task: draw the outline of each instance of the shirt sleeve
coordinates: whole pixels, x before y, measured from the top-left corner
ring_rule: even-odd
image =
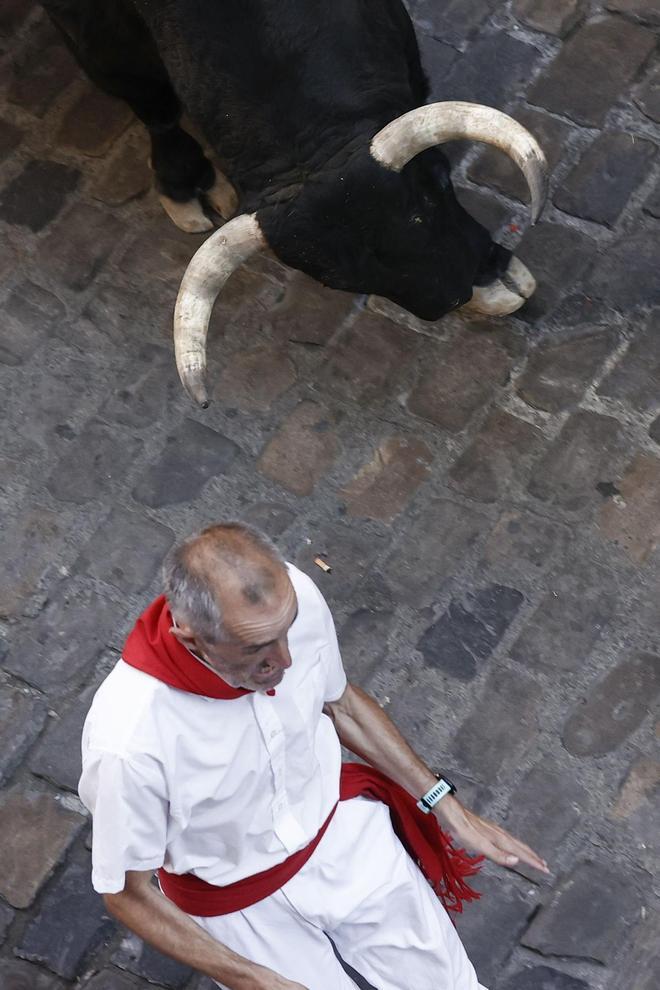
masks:
[[[169,807],[165,779],[157,760],[140,754],[127,756],[107,751],[91,749],[86,752],[79,787],[80,798],[93,816],[92,856],[92,884],[97,893],[117,893],[124,889],[126,871],[142,871],[160,868],[165,860]]]
[[[347,680],[337,638],[334,621],[330,610],[320,591],[316,589],[323,615],[328,645],[326,653],[326,681],[324,701],[330,703],[340,699],[347,687]]]

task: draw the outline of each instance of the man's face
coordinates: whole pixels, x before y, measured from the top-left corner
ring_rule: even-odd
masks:
[[[227,639],[210,645],[198,637],[184,624],[174,631],[181,642],[196,653],[231,686],[264,692],[278,686],[292,661],[287,644],[287,634],[297,615],[298,605],[294,589],[284,569],[264,602],[257,605],[247,602],[241,594],[228,594],[223,604],[224,627]]]

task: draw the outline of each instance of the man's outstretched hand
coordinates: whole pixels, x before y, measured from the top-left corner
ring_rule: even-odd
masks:
[[[454,796],[447,796],[434,808],[434,813],[442,827],[450,833],[458,845],[483,855],[500,865],[507,867],[513,867],[521,861],[546,874],[550,872],[546,862],[542,859],[530,848],[499,826],[468,810]]]

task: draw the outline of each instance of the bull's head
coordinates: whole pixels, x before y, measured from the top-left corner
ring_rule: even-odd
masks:
[[[545,157],[534,138],[519,124],[498,110],[476,105],[450,101],[418,108],[391,122],[373,137],[368,155],[357,155],[343,173],[309,184],[292,203],[260,211],[260,222],[255,214],[235,217],[209,238],[194,255],[182,280],[175,313],[174,339],[177,365],[182,382],[192,398],[205,407],[208,403],[205,385],[206,337],[211,312],[217,296],[231,273],[254,253],[270,245],[281,259],[331,287],[384,295],[424,319],[435,320],[458,306],[486,315],[507,315],[517,310],[534,291],[535,279],[520,261],[490,239],[486,231],[463,210],[455,200],[444,158],[429,150],[451,139],[468,139],[493,144],[509,154],[523,172],[530,188],[532,223],[538,218],[544,203],[547,180]]]

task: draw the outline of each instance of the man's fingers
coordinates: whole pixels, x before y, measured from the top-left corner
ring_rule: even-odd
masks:
[[[515,865],[519,859],[539,870],[546,873],[550,872],[546,862],[524,843],[514,838],[502,830],[497,829],[503,833],[498,836],[498,844],[503,851],[509,856],[509,861],[506,865]]]

